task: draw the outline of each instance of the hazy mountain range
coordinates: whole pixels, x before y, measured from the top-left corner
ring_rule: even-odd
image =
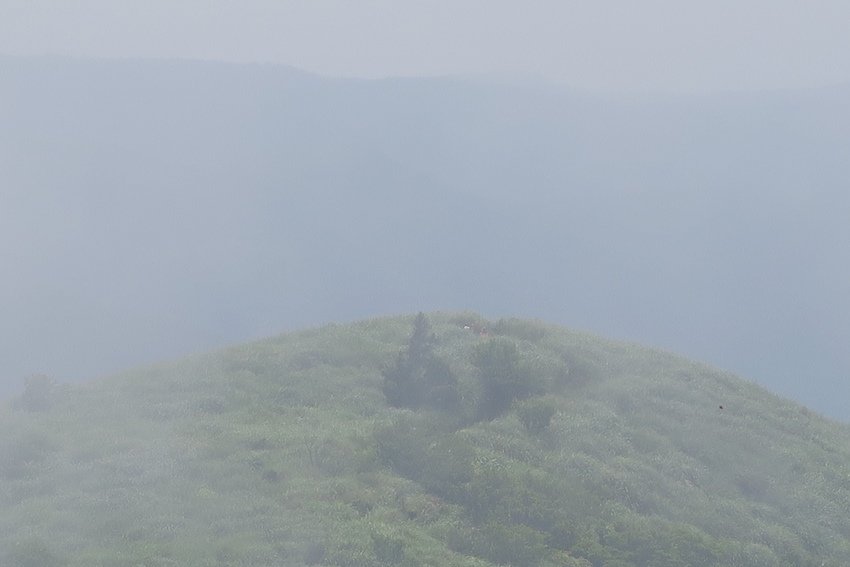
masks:
[[[532,84],[521,85],[452,78],[361,81],[317,77],[284,67],[189,62],[0,58],[0,314],[0,378],[7,392],[28,374],[44,371],[59,380],[80,380],[153,360],[317,323],[423,309],[474,309],[493,316],[526,315],[678,351],[744,375],[833,416],[848,420],[850,316],[850,191],[850,88],[691,97],[606,97]]]

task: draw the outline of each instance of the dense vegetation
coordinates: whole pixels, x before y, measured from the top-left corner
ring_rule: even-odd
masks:
[[[475,315],[435,315],[374,320],[295,333],[132,372],[83,386],[62,386],[43,376],[29,378],[24,395],[0,414],[0,565],[7,566],[324,565],[376,567],[384,565],[649,566],[846,566],[850,552],[850,430],[739,379],[671,355],[523,320],[486,321]]]

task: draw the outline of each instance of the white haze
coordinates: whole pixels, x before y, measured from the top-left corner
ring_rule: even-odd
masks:
[[[0,393],[7,393],[29,373],[46,372],[61,380],[80,380],[134,365],[302,326],[417,309],[479,309],[487,315],[525,315],[668,348],[735,371],[841,419],[848,419],[850,314],[848,158],[850,154],[850,4],[843,2],[458,2],[51,2],[0,2],[0,114],[0,361]]]
[[[850,36],[847,32],[850,4],[841,0],[768,0],[696,2],[650,0],[641,2],[533,0],[526,2],[496,0],[424,1],[420,2],[324,0],[230,2],[218,0],[147,0],[143,2],[120,0],[6,0],[0,4],[0,53],[24,55],[69,55],[85,57],[186,58],[221,61],[278,63],[332,76],[365,77],[485,74],[512,77],[535,77],[587,90],[693,92],[811,87],[850,82]]]

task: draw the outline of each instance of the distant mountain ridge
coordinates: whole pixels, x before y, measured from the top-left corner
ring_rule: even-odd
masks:
[[[273,66],[176,61],[103,61],[0,58],[0,250],[6,270],[0,305],[8,323],[0,331],[3,384],[40,371],[62,379],[82,379],[169,356],[308,325],[425,308],[472,308],[494,316],[517,312],[677,350],[745,375],[834,416],[847,420],[849,315],[847,309],[848,243],[850,110],[842,88],[710,97],[596,97],[548,87],[497,85],[454,78],[363,81],[324,78]]]
[[[385,318],[296,332],[130,372],[88,384],[60,386],[33,382],[26,395],[0,411],[0,561],[9,566],[158,565],[327,565],[373,567],[389,565],[656,566],[842,566],[850,555],[850,429],[742,380],[677,356],[522,319],[487,320],[473,313],[438,314]]]

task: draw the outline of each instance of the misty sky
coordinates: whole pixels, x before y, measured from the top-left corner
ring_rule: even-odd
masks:
[[[306,325],[424,309],[473,309],[489,315],[531,316],[672,349],[748,376],[846,420],[849,318],[847,314],[846,185],[850,139],[850,2],[683,2],[325,1],[210,1],[0,0],[0,254],[10,278],[2,281],[0,399],[6,383],[36,371],[71,380]],[[90,58],[206,60],[287,65],[334,77],[477,75],[506,81],[403,80],[326,80],[272,65],[215,65],[153,61],[94,62]],[[495,244],[480,230],[434,236],[429,218],[443,218],[448,226],[467,226],[471,210],[483,226],[519,226],[523,238]],[[335,216],[327,197],[365,194],[359,217],[373,220],[343,239]],[[421,221],[422,263],[385,235],[412,210]],[[503,249],[522,259],[512,279],[497,273]],[[539,289],[518,295],[540,268]],[[346,277],[321,278],[326,261]],[[407,190],[408,201],[386,199],[395,188]],[[597,96],[594,91],[644,93],[639,96]],[[520,187],[532,187],[542,201],[535,203]],[[700,94],[692,97],[653,96],[658,92]],[[359,283],[339,294],[335,282]],[[399,269],[394,260],[402,255],[413,263]],[[537,86],[537,81],[591,92]],[[820,377],[818,389],[798,377]],[[459,251],[457,240],[481,245]],[[312,218],[330,219],[319,231]]]
[[[285,64],[328,75],[366,77],[409,75],[480,74],[514,77],[533,77],[590,90],[696,92],[808,87],[850,82],[850,3],[843,0],[806,1],[798,0],[718,0],[702,3],[670,1],[524,1],[484,0],[400,2],[393,0],[363,1],[338,0],[264,1],[164,0],[126,1],[104,0],[3,0],[0,4],[0,53],[15,55],[43,54],[106,57],[184,58]]]

